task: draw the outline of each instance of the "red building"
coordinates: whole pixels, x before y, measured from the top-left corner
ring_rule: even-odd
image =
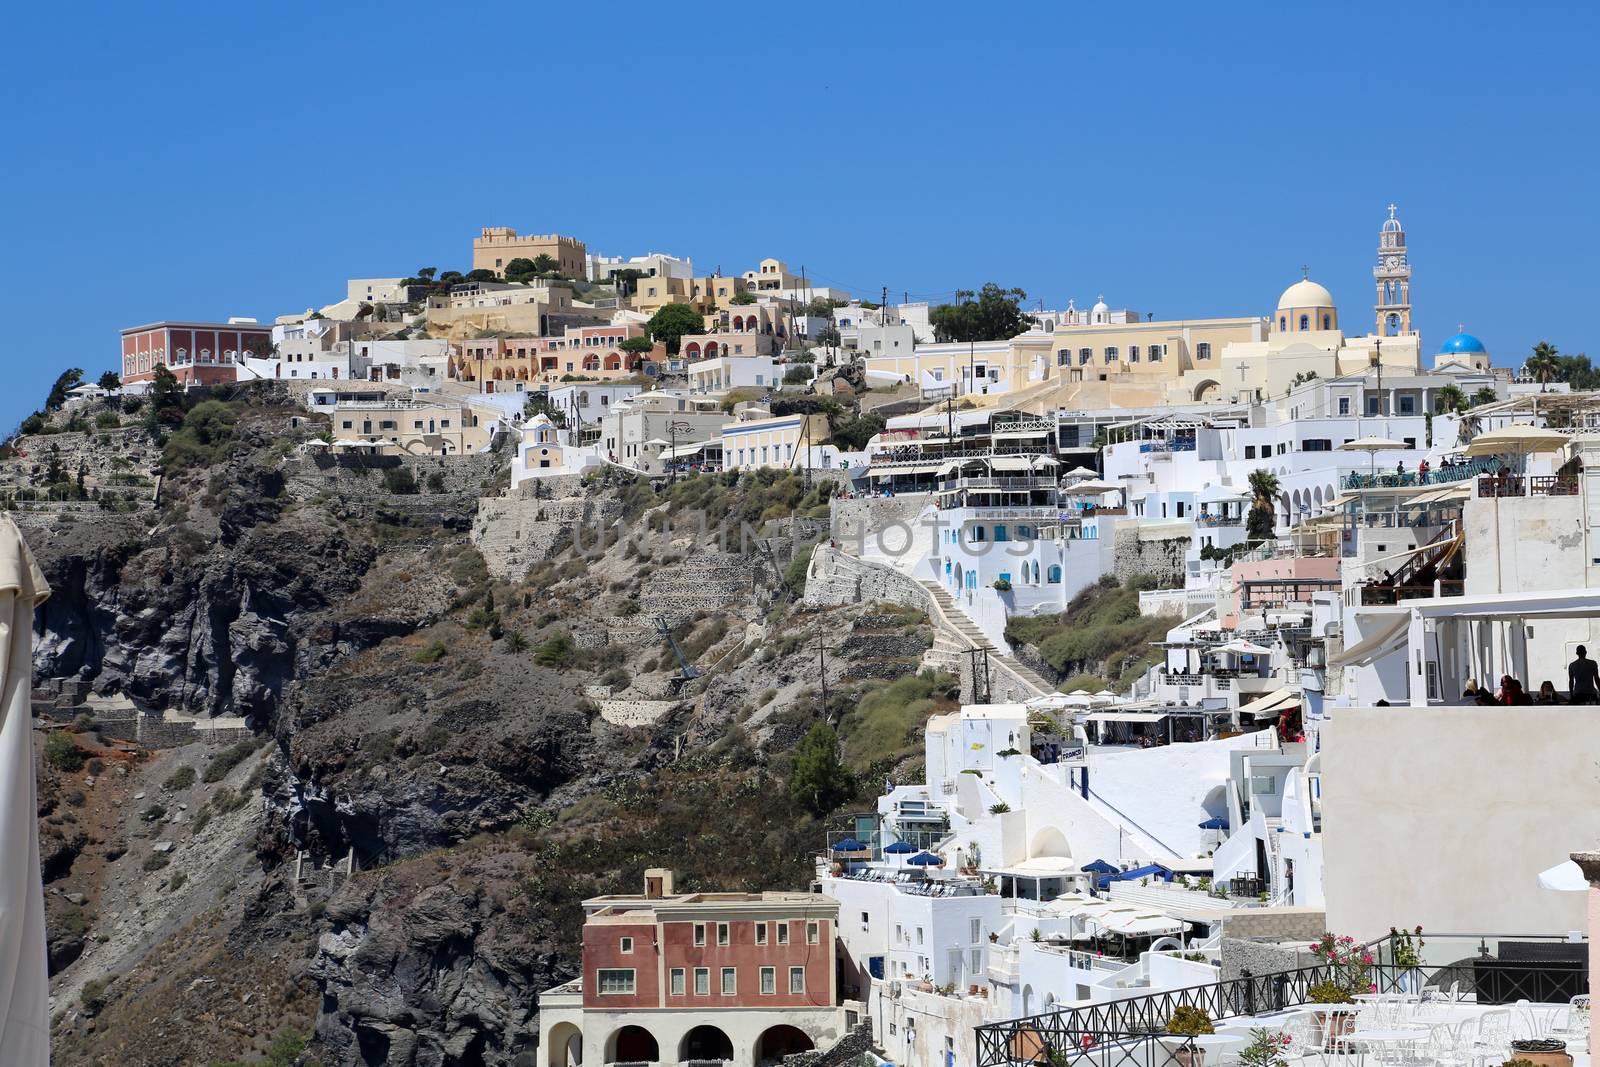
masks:
[[[251,322],[235,322],[226,324],[174,322],[162,322],[121,330],[123,383],[149,382],[153,378],[156,365],[164,363],[181,383],[208,385],[236,381],[238,367],[247,352],[268,353],[272,347],[271,327]]]
[[[609,896],[585,900],[582,979],[541,995],[541,1067],[574,1067],[574,1063],[722,1061],[740,1067],[775,1061],[783,1055],[829,1045],[854,1022],[838,997],[836,953],[837,900],[817,894],[796,892],[674,894],[671,871],[650,870],[643,896]]]

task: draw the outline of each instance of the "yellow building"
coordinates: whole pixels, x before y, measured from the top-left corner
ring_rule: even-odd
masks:
[[[506,265],[518,257],[533,260],[542,254],[555,260],[561,273],[573,278],[585,278],[587,271],[587,254],[585,244],[577,238],[551,234],[541,235],[520,235],[511,227],[484,227],[473,243],[473,269],[488,269],[503,277]]]
[[[788,290],[799,288],[803,280],[798,276],[790,273],[785,263],[776,259],[769,258],[761,261],[757,270],[744,272],[743,280],[750,288],[758,292]]]
[[[639,279],[637,290],[629,300],[630,309],[647,314],[653,314],[668,303],[688,304],[703,314],[736,307],[732,299],[748,289],[744,279],[715,275],[688,279],[668,277],[652,277]]]
[[[480,424],[480,416],[468,404],[442,399],[418,400],[339,401],[332,415],[333,448],[337,451],[366,451],[382,455],[442,456],[475,453],[487,447],[491,438],[488,426]]]
[[[760,467],[795,468],[804,465],[805,449],[818,447],[827,439],[829,431],[826,417],[822,415],[800,415],[769,416],[760,408],[748,412],[749,417],[724,425],[721,431],[724,470],[753,470]]]

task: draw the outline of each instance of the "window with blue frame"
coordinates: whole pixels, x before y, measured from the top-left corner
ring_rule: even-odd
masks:
[[[1008,527],[1003,524],[995,526],[995,533],[994,540],[997,542],[1004,542],[1009,540]]]
[[[972,542],[982,542],[986,540],[985,531],[981,525],[976,525],[970,528],[969,540]]]
[[[1049,584],[1060,584],[1062,577],[1062,568],[1058,565],[1051,565],[1047,572],[1047,579]]]
[[[1310,320],[1308,315],[1302,314],[1300,317],[1299,329],[1302,331],[1306,331],[1310,328],[1309,324]]]
[[[1010,584],[1012,575],[1008,572],[1001,572],[998,577],[998,579]]]

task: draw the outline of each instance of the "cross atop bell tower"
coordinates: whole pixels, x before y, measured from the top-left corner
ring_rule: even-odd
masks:
[[[1381,227],[1377,264],[1374,269],[1377,298],[1375,308],[1377,333],[1382,337],[1412,334],[1409,286],[1412,271],[1407,258],[1405,232],[1396,216],[1397,205],[1391,203],[1388,207],[1388,217]]]

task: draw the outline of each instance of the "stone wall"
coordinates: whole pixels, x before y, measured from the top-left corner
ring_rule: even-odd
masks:
[[[581,537],[583,543],[592,545],[622,514],[621,504],[617,501],[578,497],[551,500],[520,496],[481,498],[472,530],[472,541],[484,556],[492,573],[503,578],[519,577],[531,567],[563,551]]]
[[[1185,555],[1190,545],[1190,534],[1186,531],[1165,536],[1152,536],[1149,531],[1142,534],[1139,525],[1128,523],[1116,528],[1113,561],[1113,572],[1118,579],[1125,582],[1137,576],[1153,576],[1162,586],[1182,586],[1185,579]]]
[[[0,496],[22,490],[45,490],[53,456],[66,480],[75,482],[81,465],[86,490],[98,490],[146,504],[154,497],[156,481],[153,469],[162,451],[151,444],[141,425],[114,429],[22,436],[13,440],[14,455],[0,463]],[[75,506],[95,510],[98,505],[92,501]]]
[[[897,523],[917,534],[916,519],[922,510],[932,500],[926,493],[893,497],[859,497],[843,500],[834,500],[831,505],[832,537],[840,543],[855,549],[862,537],[871,537]],[[905,540],[905,534],[896,534],[889,541],[897,547]]]
[[[884,566],[866,563],[837,549],[820,544],[813,553],[802,602],[813,607],[865,603],[893,603],[923,611],[931,617],[935,615],[931,593],[916,580]]]
[[[644,583],[640,602],[643,616],[664,616],[674,625],[698,612],[712,612],[766,598],[776,586],[780,577],[763,557],[720,552],[707,547],[694,548],[686,558],[677,563],[657,566]]]
[[[645,726],[655,723],[681,705],[681,701],[671,700],[607,699],[599,701],[599,715],[605,721],[619,726],[632,727]]]
[[[1224,919],[1224,934],[1230,938],[1247,940],[1308,942],[1320,938],[1327,929],[1325,911],[1320,908],[1294,907],[1267,907],[1242,909],[1229,912]]]
[[[410,469],[421,491],[418,495],[435,495],[430,485],[435,476],[443,482],[439,494],[480,496],[492,486],[507,457],[494,452],[445,457],[425,456],[373,456],[314,452],[287,460],[282,468],[288,492],[297,499],[306,499],[320,492],[330,490],[345,496],[364,498],[395,496],[384,486],[383,471],[401,466]]]
[[[1226,982],[1244,977],[1246,972],[1254,976],[1315,965],[1319,961],[1307,951],[1298,950],[1291,945],[1272,942],[1243,940],[1225,936],[1221,942],[1219,980]]]

